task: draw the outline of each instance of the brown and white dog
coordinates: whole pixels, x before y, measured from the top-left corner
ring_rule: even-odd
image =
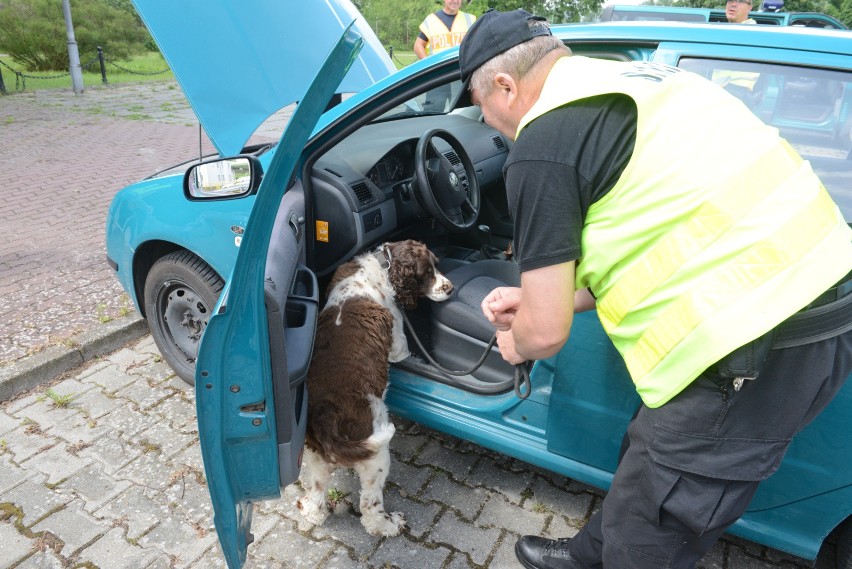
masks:
[[[361,255],[339,267],[329,283],[326,306],[319,315],[315,346],[308,377],[308,419],[302,477],[305,494],[296,504],[307,521],[317,525],[322,524],[329,514],[326,496],[328,483],[334,470],[339,467],[352,467],[358,473],[361,485],[360,498],[361,523],[370,534],[378,536],[395,536],[406,526],[403,514],[384,512],[383,489],[390,467],[389,443],[396,429],[389,420],[384,398],[388,383],[389,362],[401,361],[409,356],[400,307],[413,310],[422,296],[438,302],[446,300],[452,291],[452,283],[436,269],[436,256],[418,241],[407,240],[383,244],[374,252]]]

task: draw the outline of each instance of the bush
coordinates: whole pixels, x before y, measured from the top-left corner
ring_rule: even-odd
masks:
[[[66,28],[61,2],[54,0],[0,0],[0,52],[5,52],[16,62],[28,70],[38,71],[67,70],[69,65]],[[137,17],[114,0],[87,0],[72,4],[72,17],[81,63],[85,64],[96,56],[98,46],[102,46],[106,55],[114,60],[121,60],[145,50],[145,44],[151,38]]]

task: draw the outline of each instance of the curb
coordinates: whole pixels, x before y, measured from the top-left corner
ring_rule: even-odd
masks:
[[[19,359],[0,369],[0,401],[4,401],[49,381],[61,374],[75,368],[92,359],[116,350],[128,342],[139,338],[148,333],[146,321],[138,313],[124,318],[116,319],[90,330],[79,333],[71,337],[66,345],[53,345],[35,354]]]

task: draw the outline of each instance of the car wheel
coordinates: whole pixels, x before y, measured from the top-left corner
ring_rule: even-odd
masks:
[[[151,333],[163,357],[178,376],[190,385],[194,385],[195,366],[200,340],[224,285],[222,278],[208,265],[197,256],[187,251],[176,251],[165,256],[154,263],[146,279],[144,295],[146,315]]]
[[[852,516],[841,525],[840,530],[837,536],[836,553],[837,569],[852,569]]]

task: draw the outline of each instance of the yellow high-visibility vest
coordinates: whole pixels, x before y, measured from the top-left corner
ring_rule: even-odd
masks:
[[[651,408],[668,402],[710,366],[735,349],[764,334],[801,309],[852,270],[852,231],[807,161],[803,160],[773,128],[765,125],[732,96],[697,75],[667,66],[642,62],[622,63],[573,56],[560,59],[550,72],[537,103],[520,122],[518,137],[529,122],[553,109],[577,100],[606,93],[624,93],[636,101],[638,116],[635,151],[613,189],[589,208],[582,234],[582,258],[578,260],[575,287],[591,289],[597,297],[597,312],[606,332],[623,357],[641,398]]]
[[[435,13],[430,14],[423,22],[420,26],[420,30],[428,39],[429,54],[433,54],[461,44],[462,39],[477,17],[470,14],[459,11],[456,15],[450,30]]]

